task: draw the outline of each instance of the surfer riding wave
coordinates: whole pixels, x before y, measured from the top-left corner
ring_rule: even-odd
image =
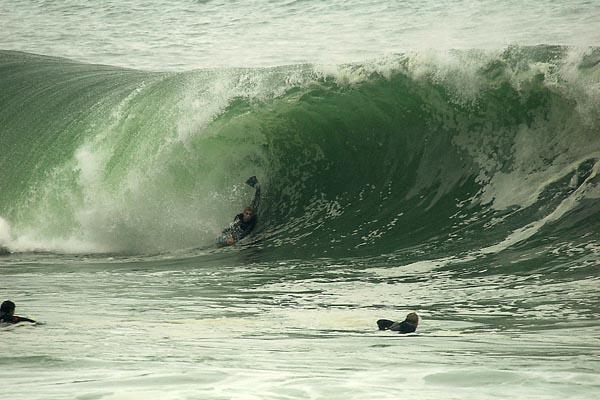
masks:
[[[216,244],[220,247],[233,245],[245,237],[255,228],[257,221],[257,214],[260,203],[261,188],[256,176],[251,176],[245,183],[256,189],[254,197],[250,206],[245,208],[242,213],[236,215],[233,221],[222,233],[216,240]]]

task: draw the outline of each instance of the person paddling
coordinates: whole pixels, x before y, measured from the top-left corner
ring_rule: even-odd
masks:
[[[16,306],[15,303],[9,300],[5,300],[0,306],[0,323],[2,322],[6,323],[15,324],[22,322],[26,322],[35,323],[36,321],[27,318],[14,315],[15,310]]]
[[[417,314],[412,312],[406,316],[405,320],[401,322],[397,322],[385,319],[381,319],[377,321],[377,323],[379,330],[386,330],[397,331],[403,334],[415,332],[418,326],[419,318]]]

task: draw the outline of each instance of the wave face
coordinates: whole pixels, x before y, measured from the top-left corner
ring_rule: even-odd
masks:
[[[15,251],[104,252],[151,253],[208,245],[253,194],[243,183],[249,175],[257,175],[265,190],[258,229],[246,245],[262,249],[277,258],[293,257],[401,255],[408,251],[443,257],[458,254],[488,254],[511,248],[562,244],[567,248],[588,248],[600,233],[598,172],[600,155],[600,53],[596,48],[514,47],[499,51],[414,52],[365,63],[331,67],[303,65],[256,69],[216,69],[171,73],[146,72],[7,51],[0,52],[0,165],[0,210],[3,246]]]

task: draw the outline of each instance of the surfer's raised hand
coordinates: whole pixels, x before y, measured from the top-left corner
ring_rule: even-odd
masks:
[[[248,178],[246,182],[246,184],[247,184],[252,187],[257,187],[259,185],[256,176],[251,176],[253,177]]]

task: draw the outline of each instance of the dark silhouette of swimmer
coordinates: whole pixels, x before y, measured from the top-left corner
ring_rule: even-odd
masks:
[[[245,237],[255,228],[257,221],[257,214],[260,203],[261,188],[256,176],[252,176],[245,182],[250,186],[255,188],[255,194],[250,206],[245,208],[242,213],[236,215],[232,224],[224,230],[219,238],[217,238],[217,245],[222,246],[233,245]]]
[[[26,322],[35,323],[35,321],[27,318],[14,315],[15,309],[16,308],[15,303],[9,300],[6,300],[1,304],[0,309],[0,322],[15,324],[22,322]]]
[[[397,331],[403,334],[415,332],[418,326],[419,318],[416,313],[412,312],[407,315],[405,320],[401,322],[397,322],[385,319],[381,319],[377,321],[377,323],[379,330],[386,330]]]

